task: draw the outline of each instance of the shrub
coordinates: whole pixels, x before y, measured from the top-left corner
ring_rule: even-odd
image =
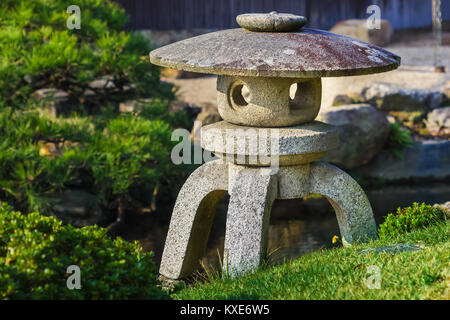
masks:
[[[82,117],[67,119],[51,119],[35,112],[21,113],[5,108],[0,114],[0,198],[12,203],[22,211],[40,211],[45,214],[49,208],[45,200],[45,195],[71,188],[82,188],[96,195],[99,202],[105,204],[131,197],[130,188],[137,187],[147,196],[140,200],[148,207],[153,192],[160,182],[169,180],[184,172],[170,162],[170,154],[173,143],[170,138],[172,129],[169,122],[173,122],[173,115],[167,113],[167,108],[159,108],[159,103],[147,105],[148,111],[138,117],[130,114],[114,117]]]
[[[414,142],[411,136],[411,132],[406,129],[402,129],[399,124],[396,122],[392,124],[389,136],[388,137],[385,148],[389,149],[399,159],[403,160],[404,158],[402,151],[403,149],[411,147]]]
[[[394,236],[409,232],[435,224],[446,219],[446,214],[441,208],[423,204],[413,203],[413,206],[401,208],[399,207],[395,213],[389,213],[386,218],[386,219],[379,227],[379,234],[382,239],[390,236]]]
[[[108,220],[112,220],[109,212],[116,210],[119,216],[133,203],[133,211],[148,211],[149,204],[155,202],[155,196],[173,189],[171,185],[182,172],[170,162],[170,151],[173,145],[170,139],[172,128],[187,122],[183,113],[171,113],[168,107],[174,96],[172,85],[164,85],[159,80],[159,69],[148,61],[149,41],[140,35],[121,31],[128,18],[123,9],[112,0],[75,0],[70,2],[59,0],[38,0],[34,1],[2,0],[0,4],[0,200],[7,201],[23,212],[38,211],[42,214],[51,213],[51,205],[45,196],[70,189],[82,189],[95,195],[98,202],[102,204]],[[40,104],[30,99],[32,92],[44,88],[54,88],[68,92],[71,101],[69,105],[80,114],[66,112],[72,116],[53,119],[39,113]],[[79,5],[81,12],[81,29],[68,30],[66,22],[70,15],[66,10],[69,5]],[[142,110],[138,117],[134,114],[123,115],[118,112],[118,103],[129,99],[138,100]],[[104,86],[93,85],[93,80],[108,79]]]
[[[157,285],[154,262],[152,260],[152,253],[143,253],[137,242],[133,243],[126,242],[120,238],[113,240],[107,237],[105,229],[94,226],[75,228],[69,225],[63,226],[56,218],[42,216],[37,213],[31,213],[27,215],[14,211],[4,203],[0,207],[0,294],[2,299],[164,299],[168,297]],[[80,267],[81,273],[81,289],[68,289],[67,280],[69,275],[66,268],[71,265],[76,265]]]
[[[148,54],[150,50],[149,43],[142,35],[121,31],[128,19],[124,10],[112,0],[74,0],[69,3],[62,0],[37,0],[33,1],[1,0],[0,8],[0,97],[6,100],[10,105],[21,106],[35,90],[48,87],[60,89],[66,91],[72,99],[88,108],[92,108],[110,102],[122,101],[128,97],[137,97],[150,96],[164,98],[173,97],[172,87],[159,82],[159,68],[149,63]],[[66,12],[69,5],[77,5],[80,9],[81,29],[69,29],[66,22],[72,14]],[[93,85],[92,81],[107,76],[109,83],[104,86]]]

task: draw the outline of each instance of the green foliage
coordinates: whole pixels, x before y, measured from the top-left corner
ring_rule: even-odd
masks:
[[[78,229],[68,225],[64,226],[57,220],[51,217],[45,217],[35,213],[24,215],[11,209],[7,204],[1,204],[0,209],[0,295],[2,299],[167,299],[167,295],[157,286],[155,265],[152,260],[152,253],[143,253],[137,242],[133,243],[126,242],[120,238],[113,240],[106,236],[106,230],[95,226],[91,226]],[[68,289],[66,283],[69,276],[66,272],[69,265],[76,265],[80,267],[81,273],[81,289]]]
[[[14,204],[23,211],[40,211],[45,214],[49,208],[44,196],[64,189],[81,187],[96,195],[103,204],[116,200],[129,193],[130,188],[138,186],[147,196],[142,200],[145,205],[149,205],[153,191],[161,181],[170,180],[183,172],[170,162],[170,154],[173,143],[170,138],[172,129],[169,123],[176,121],[176,116],[167,112],[167,106],[157,101],[146,105],[142,114],[137,116],[131,114],[111,117],[106,113],[101,117],[78,117],[63,119],[53,119],[40,115],[36,112],[19,112],[4,108],[0,115],[0,191],[0,198]]]
[[[386,148],[392,151],[394,155],[400,159],[405,159],[401,151],[402,150],[411,146],[414,142],[411,136],[411,132],[408,130],[404,130],[400,127],[399,123],[396,122],[392,124],[390,133],[386,144]]]
[[[413,206],[401,208],[399,207],[395,213],[389,213],[384,222],[379,227],[379,234],[380,238],[384,238],[399,235],[432,225],[440,222],[446,220],[446,214],[441,208],[423,204],[413,203]]]
[[[0,4],[0,199],[12,204],[23,212],[36,211],[46,214],[52,209],[45,196],[72,188],[81,188],[96,195],[99,202],[110,209],[119,208],[125,198],[148,207],[160,185],[169,186],[180,172],[180,168],[174,167],[170,161],[170,151],[173,145],[170,138],[173,127],[188,125],[184,112],[170,113],[168,106],[175,94],[172,85],[162,84],[159,80],[159,68],[149,63],[149,40],[138,34],[121,31],[129,19],[124,10],[113,0],[76,0],[69,2],[61,0],[38,0],[34,1],[2,0]],[[41,88],[54,88],[68,92],[70,110],[62,113],[71,117],[53,119],[38,113],[43,105],[48,106],[48,101],[35,102],[30,98],[32,93]],[[78,5],[81,11],[81,28],[70,30],[67,26],[67,21],[71,14],[66,12],[69,5]],[[118,104],[129,99],[140,101],[140,115],[118,113]],[[99,79],[106,80],[103,86],[99,86]],[[131,188],[138,191],[132,195]],[[79,115],[70,112],[76,110]]]
[[[34,91],[41,88],[52,87],[66,91],[71,99],[91,109],[110,102],[122,101],[127,98],[136,98],[148,96],[172,99],[173,95],[172,87],[159,82],[159,69],[149,63],[147,56],[150,50],[149,43],[142,35],[121,31],[128,19],[123,9],[112,0],[74,0],[69,4],[79,6],[81,13],[81,29],[67,29],[67,21],[71,14],[66,12],[69,5],[67,1],[59,0],[37,0],[33,1],[3,0],[0,3],[0,97],[10,105],[21,107]],[[107,76],[112,85],[101,87],[90,85],[92,81]]]

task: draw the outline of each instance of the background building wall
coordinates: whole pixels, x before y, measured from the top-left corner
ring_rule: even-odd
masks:
[[[365,18],[369,16],[366,12],[367,7],[372,4],[378,4],[381,9],[381,17],[390,21],[394,29],[425,27],[431,25],[431,0],[116,0],[124,7],[131,16],[131,20],[129,24],[129,29],[136,30],[144,29],[167,30],[194,29],[198,28],[207,29],[220,29],[238,27],[235,20],[236,15],[243,13],[256,12],[268,12],[272,11],[287,12],[306,16],[309,20],[308,26],[324,29],[330,29],[337,21],[354,18]],[[442,15],[444,21],[450,21],[450,0],[442,0]]]

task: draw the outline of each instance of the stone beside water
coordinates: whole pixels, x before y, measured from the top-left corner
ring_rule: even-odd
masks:
[[[361,166],[367,163],[381,151],[389,134],[391,125],[384,114],[369,104],[352,104],[331,108],[324,111],[319,115],[318,119],[336,127],[339,135],[339,147],[328,152],[325,156],[323,160],[336,164],[343,168],[349,169]]]
[[[399,243],[401,244],[396,244],[383,246],[375,248],[371,248],[360,251],[359,254],[364,254],[371,253],[371,252],[379,254],[380,253],[384,253],[397,254],[403,252],[414,251],[418,251],[423,249],[424,248],[416,245],[406,244]]]
[[[431,134],[441,136],[445,138],[450,138],[450,106],[446,106],[448,107],[437,108],[428,113],[426,123],[427,128]]]

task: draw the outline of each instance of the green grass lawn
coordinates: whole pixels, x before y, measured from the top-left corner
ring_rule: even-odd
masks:
[[[318,251],[277,266],[262,267],[258,271],[236,279],[215,278],[202,283],[197,282],[174,291],[171,297],[175,299],[445,299],[449,299],[450,276],[449,269],[450,256],[449,235],[450,222],[446,222],[420,230],[383,240],[378,240],[363,244],[357,244],[350,248],[337,248]],[[396,253],[371,253],[360,254],[360,250],[397,243],[406,243],[422,246],[424,250]],[[367,278],[372,275],[368,271],[369,266],[378,266],[380,271],[380,289],[368,289]]]

